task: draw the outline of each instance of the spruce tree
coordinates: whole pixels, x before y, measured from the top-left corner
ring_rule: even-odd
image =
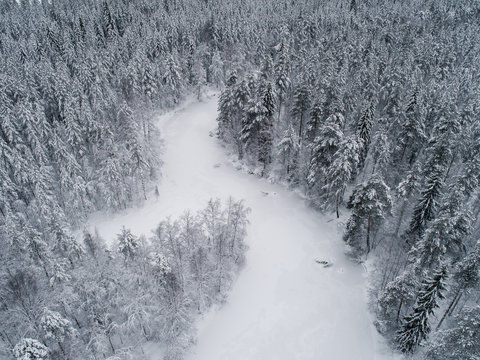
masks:
[[[277,59],[274,66],[275,85],[278,90],[278,103],[279,118],[280,116],[281,108],[286,96],[286,94],[290,86],[289,70],[288,65],[288,48],[286,43],[286,39],[283,39],[279,49]]]
[[[48,348],[36,339],[24,338],[14,347],[13,352],[15,359],[20,360],[48,360],[49,356],[48,355]]]
[[[437,301],[444,298],[443,292],[446,288],[445,283],[447,276],[447,270],[445,264],[436,269],[432,276],[425,279],[422,283],[421,288],[417,296],[416,303],[411,314],[405,317],[401,328],[397,333],[395,340],[397,344],[398,349],[404,353],[410,353],[414,351],[417,346],[421,344],[422,341],[426,339],[431,330],[429,322],[429,316],[433,315],[434,311],[438,306]]]
[[[449,188],[439,207],[438,214],[434,220],[428,225],[423,236],[416,246],[414,251],[417,262],[424,267],[429,267],[436,266],[445,255],[452,259],[458,259],[465,251],[465,240],[471,233],[473,220],[471,212],[463,199],[463,194],[457,183],[453,183]]]
[[[339,216],[339,206],[343,201],[343,197],[348,184],[352,179],[356,171],[359,161],[359,146],[357,136],[350,136],[345,139],[339,144],[338,149],[335,153],[332,161],[327,171],[327,184],[325,187],[327,191],[327,205],[334,203],[337,219]]]
[[[391,158],[391,148],[390,143],[388,137],[386,133],[382,128],[375,133],[373,137],[372,143],[370,147],[371,156],[373,160],[372,173],[373,175],[377,170],[379,174],[384,174],[390,162]]]
[[[309,140],[312,141],[316,138],[317,134],[318,127],[322,124],[325,97],[322,91],[317,97],[313,104],[310,112],[310,116],[309,120],[307,124],[307,129],[306,133]]]
[[[229,77],[226,84],[226,88],[222,92],[220,96],[218,104],[218,108],[219,114],[217,118],[219,133],[219,137],[223,140],[228,140],[228,136],[235,135],[229,130],[234,128],[233,122],[235,121],[235,110],[237,110],[236,105],[235,92],[235,88],[238,78],[236,72],[232,72]]]
[[[399,135],[399,142],[400,160],[406,159],[411,164],[414,162],[415,158],[422,147],[426,144],[427,138],[425,131],[423,122],[420,114],[418,100],[418,90],[415,90],[410,97],[402,119],[403,121],[401,131]]]
[[[374,176],[365,183],[358,185],[353,192],[346,207],[352,210],[352,214],[347,222],[346,231],[344,235],[344,241],[353,248],[356,256],[358,256],[364,253],[369,253],[372,247],[371,238],[372,229],[377,228],[385,217],[390,214],[393,203],[390,194],[390,190],[381,177]],[[365,243],[360,239],[365,237]]]
[[[285,131],[283,136],[277,146],[278,150],[278,154],[285,170],[287,178],[290,175],[291,171],[294,171],[296,164],[296,158],[298,154],[299,146],[299,141],[295,131],[291,124]]]
[[[437,326],[437,329],[439,329],[447,316],[452,314],[457,304],[464,292],[473,289],[480,284],[480,241],[477,241],[477,243],[471,251],[461,260],[456,264],[452,278],[453,281],[452,286],[452,290],[450,291],[452,298]]]
[[[133,235],[129,229],[127,229],[123,226],[120,233],[117,235],[118,247],[118,251],[124,255],[125,261],[133,259],[136,255],[139,244],[137,237]]]
[[[258,159],[263,165],[264,172],[265,168],[271,163],[272,159],[273,133],[273,116],[275,111],[276,105],[276,99],[272,85],[269,81],[264,87],[262,98],[263,111],[261,115],[261,125],[259,144],[259,150]]]
[[[318,132],[319,132],[312,145],[312,154],[310,160],[307,181],[308,186],[317,192],[317,196],[323,192],[323,188],[326,183],[326,174],[333,160],[339,145],[343,139],[344,135],[342,129],[344,122],[343,116],[339,113],[337,113],[328,117],[324,124],[319,128]]]
[[[385,288],[379,296],[377,300],[378,308],[378,317],[382,327],[385,332],[393,328],[397,328],[400,318],[403,309],[409,307],[415,299],[415,292],[418,285],[417,279],[414,273],[408,269],[407,269],[387,284]]]
[[[367,155],[368,150],[370,145],[373,116],[373,104],[370,104],[363,112],[357,124],[357,129],[356,129],[358,137],[360,141],[361,146],[360,163],[360,167],[363,167],[363,164]]]
[[[301,142],[303,138],[303,129],[310,106],[311,99],[310,94],[310,89],[308,83],[304,78],[300,78],[297,84],[294,89],[293,96],[293,103],[291,108],[291,112],[295,119],[296,124],[298,124],[298,135]]]
[[[410,233],[415,236],[421,235],[422,234],[427,223],[434,218],[435,212],[438,205],[438,199],[441,194],[441,190],[443,183],[443,167],[435,166],[432,173],[428,174],[426,178],[426,182],[424,187],[420,194],[421,196],[414,209],[413,216],[410,225]]]
[[[431,360],[464,360],[477,359],[480,352],[480,338],[479,334],[480,324],[480,306],[476,305],[464,307],[459,314],[455,316],[455,321],[452,327],[438,332],[435,337],[428,345],[425,355],[426,359]]]

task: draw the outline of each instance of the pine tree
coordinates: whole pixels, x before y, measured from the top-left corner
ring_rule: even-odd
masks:
[[[344,121],[343,116],[339,113],[329,116],[323,125],[320,127],[318,136],[315,138],[312,149],[312,153],[310,161],[307,182],[310,188],[316,187],[318,191],[323,191],[322,188],[326,183],[325,181],[327,177],[326,174],[333,160],[339,145],[344,138],[342,129]]]
[[[131,233],[130,229],[126,229],[125,227],[122,227],[121,233],[117,235],[118,247],[118,251],[124,255],[125,261],[132,260],[135,256],[137,252],[139,245],[138,239]]]
[[[477,359],[480,352],[480,338],[479,334],[480,322],[480,306],[476,306],[464,308],[461,313],[455,316],[455,322],[453,326],[447,330],[443,330],[437,333],[434,340],[430,342],[425,355],[426,359],[437,360]]]
[[[448,315],[452,315],[455,308],[464,292],[474,288],[480,284],[480,241],[478,241],[475,247],[463,259],[458,262],[454,268],[453,281],[451,293],[453,296],[442,317],[437,325],[438,330]]]
[[[157,85],[148,59],[144,59],[144,65],[143,63],[144,71],[143,69],[142,87],[144,96],[150,101],[154,99],[157,92]]]
[[[361,148],[360,161],[360,167],[363,167],[363,164],[367,155],[368,150],[370,145],[373,115],[373,104],[370,104],[364,111],[357,124],[357,129],[356,131],[360,142]]]
[[[369,253],[372,247],[370,237],[373,229],[378,227],[385,216],[390,214],[393,203],[390,194],[390,190],[381,177],[375,175],[365,183],[358,185],[353,192],[346,207],[352,210],[352,214],[347,223],[344,241],[353,248],[357,256],[363,253]],[[361,240],[362,235],[366,238],[364,247]]]
[[[260,134],[262,117],[264,112],[264,109],[262,101],[251,99],[247,105],[246,111],[242,120],[241,139],[245,145],[252,152],[256,152],[251,148],[257,149],[257,145],[259,134]]]
[[[337,218],[339,217],[339,206],[343,201],[343,196],[348,183],[352,180],[359,162],[359,144],[356,136],[350,136],[345,139],[338,145],[338,149],[335,153],[332,162],[327,171],[327,195],[328,203],[334,202]]]
[[[397,236],[400,230],[405,213],[410,199],[417,191],[419,186],[420,176],[422,172],[418,163],[416,163],[407,174],[405,178],[397,185],[396,192],[396,197],[400,200],[401,204],[397,218],[397,224],[395,230],[395,236]]]
[[[390,162],[391,158],[391,145],[387,135],[384,130],[378,130],[375,134],[372,141],[370,148],[371,155],[373,160],[372,173],[373,175],[378,169],[380,174],[383,174],[387,168],[387,166]]]
[[[207,81],[207,74],[203,65],[202,60],[203,59],[196,58],[193,65],[192,70],[193,76],[192,83],[196,88],[197,101],[198,100],[200,100],[202,96],[202,90],[205,86]]]
[[[397,333],[396,340],[399,350],[405,353],[411,353],[422,341],[426,339],[431,330],[428,319],[433,313],[438,306],[437,301],[444,298],[443,292],[445,289],[445,282],[447,275],[446,266],[443,265],[436,269],[432,276],[423,281],[412,313],[405,317],[401,328]]]
[[[278,93],[278,103],[279,119],[284,99],[285,101],[286,94],[290,86],[289,70],[288,61],[288,47],[286,43],[286,39],[283,39],[281,43],[278,51],[278,55],[274,67],[275,85],[277,89]]]
[[[461,261],[457,263],[453,277],[456,286],[462,289],[474,288],[476,286],[480,283],[480,241],[477,241],[475,246]]]
[[[418,101],[418,91],[416,90],[412,93],[404,113],[402,128],[399,136],[400,152],[400,158],[402,161],[405,157],[411,165],[414,161],[416,156],[427,140],[425,133],[424,125],[420,116]]]
[[[310,113],[310,117],[307,126],[307,136],[309,139],[311,141],[315,139],[317,135],[317,131],[318,127],[322,124],[323,117],[323,113],[325,98],[324,94],[321,92],[313,103]]]
[[[286,173],[287,178],[291,172],[295,170],[296,162],[296,158],[298,154],[299,148],[299,143],[298,138],[294,129],[291,124],[285,131],[283,136],[277,146],[278,150],[278,155],[281,160]]]
[[[260,75],[261,79],[265,82],[269,82],[272,81],[274,73],[274,69],[273,60],[271,56],[267,54],[268,55],[264,55],[261,68],[260,71]]]
[[[382,322],[382,327],[386,327],[385,331],[392,328],[396,328],[400,319],[400,316],[403,308],[410,306],[415,299],[415,291],[418,286],[418,282],[415,275],[412,271],[406,270],[401,274],[387,284],[384,290],[377,299],[378,309],[377,313],[380,321]]]
[[[220,56],[219,52],[215,52],[212,58],[212,63],[209,67],[209,72],[210,76],[209,77],[210,81],[217,89],[221,89],[223,86],[225,81],[224,70],[225,65]]]
[[[219,115],[217,119],[219,131],[219,137],[223,140],[227,140],[226,136],[228,133],[231,137],[233,135],[229,129],[234,128],[233,121],[235,120],[236,100],[234,96],[235,91],[235,87],[238,79],[236,72],[232,72],[229,77],[226,84],[226,88],[222,92],[219,99],[218,106]]]
[[[13,354],[17,360],[46,360],[49,358],[48,353],[48,348],[37,340],[29,338],[24,338],[13,348]]]
[[[291,109],[291,114],[295,117],[295,121],[298,125],[298,135],[301,142],[303,138],[303,127],[307,117],[310,106],[311,99],[310,98],[310,90],[307,81],[301,77],[294,89],[293,96],[293,103]]]
[[[263,111],[261,115],[261,125],[259,144],[259,154],[258,159],[264,166],[264,170],[272,162],[271,154],[273,143],[273,116],[275,111],[276,105],[276,97],[273,90],[272,84],[269,81],[264,88],[262,96],[262,101]]]
[[[64,356],[66,355],[66,351],[64,347],[64,342],[66,338],[69,338],[74,335],[74,330],[69,320],[65,319],[60,313],[46,309],[45,309],[43,314],[40,320],[40,327],[42,330],[46,339],[49,339],[57,343],[61,351]]]
[[[446,256],[455,259],[462,255],[465,251],[465,239],[471,234],[473,218],[468,206],[464,206],[463,195],[457,184],[453,184],[449,189],[439,208],[438,214],[434,220],[429,224],[422,238],[415,247],[414,251],[417,262],[424,267],[429,267],[436,266]]]
[[[166,71],[163,80],[164,85],[165,85],[172,90],[174,94],[174,99],[176,103],[179,99],[180,93],[181,87],[182,89],[180,70],[173,56],[171,54],[167,60],[166,67]]]
[[[436,165],[433,172],[427,175],[425,186],[421,192],[421,197],[418,201],[415,207],[412,219],[410,223],[410,233],[414,235],[421,235],[427,223],[434,218],[436,208],[438,205],[438,199],[443,183],[443,169]]]

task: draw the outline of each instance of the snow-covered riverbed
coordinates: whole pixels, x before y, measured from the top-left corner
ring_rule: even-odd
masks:
[[[298,195],[258,177],[236,170],[228,161],[225,151],[210,133],[215,127],[217,97],[213,96],[203,102],[193,103],[161,117],[159,123],[165,143],[163,177],[159,184],[159,198],[149,200],[140,208],[134,208],[113,217],[97,218],[91,221],[107,241],[112,241],[123,224],[137,234],[149,234],[162,218],[179,215],[186,209],[201,209],[211,197],[244,199],[251,210],[247,241],[249,247],[246,264],[236,281],[225,305],[208,313],[198,323],[198,341],[187,358],[191,360],[243,360],[258,359],[293,360],[326,359],[330,360],[391,359],[392,355],[374,329],[366,304],[366,275],[363,266],[351,263],[343,254],[344,248],[336,220],[332,221],[309,208]],[[315,259],[332,261],[334,266],[326,267],[317,263]]]

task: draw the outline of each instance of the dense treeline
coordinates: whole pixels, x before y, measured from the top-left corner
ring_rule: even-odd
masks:
[[[177,220],[168,219],[159,223],[151,237],[133,235],[129,229],[122,228],[114,245],[107,247],[98,235],[85,232],[80,249],[62,262],[58,260],[52,265],[58,270],[53,274],[35,276],[26,269],[22,272],[7,269],[9,277],[2,287],[1,334],[7,355],[12,350],[17,359],[67,359],[142,358],[142,345],[148,341],[159,342],[165,348],[165,359],[179,359],[194,339],[193,319],[213,304],[222,302],[235,274],[243,263],[245,250],[244,239],[246,231],[248,209],[242,203],[230,199],[222,206],[219,200],[210,200],[206,208],[196,213],[186,212]]]
[[[473,358],[480,348],[479,323],[479,222],[480,136],[479,105],[480,5],[477,1],[412,1],[394,2],[353,0],[347,4],[324,4],[299,14],[283,12],[279,16],[273,15],[256,29],[259,39],[254,58],[255,68],[247,72],[240,67],[232,69],[219,101],[218,135],[254,173],[286,182],[305,191],[314,206],[339,213],[343,204],[351,210],[343,237],[352,257],[362,261],[371,253],[373,268],[371,299],[377,315],[377,327],[401,352],[412,353],[421,344],[427,344],[426,358]]]
[[[424,343],[426,358],[468,358],[478,353],[480,246],[478,242],[480,125],[478,119],[480,6],[476,0],[406,0],[278,1],[256,0],[163,0],[104,1],[82,0],[28,1],[0,0],[0,236],[2,243],[0,285],[1,337],[5,352],[20,358],[28,351],[31,359],[69,358],[135,357],[135,339],[163,339],[172,345],[171,356],[178,356],[188,340],[154,334],[139,310],[124,305],[121,295],[154,291],[152,278],[140,279],[134,271],[145,271],[151,264],[146,255],[131,256],[129,232],[125,230],[121,256],[90,254],[89,236],[79,243],[70,231],[95,209],[121,210],[131,202],[149,196],[149,180],[158,176],[158,134],[152,122],[152,111],[178,103],[188,90],[201,95],[203,85],[226,86],[220,97],[219,137],[231,146],[241,161],[260,175],[277,179],[304,190],[316,207],[341,213],[343,204],[352,210],[343,235],[353,257],[362,261],[368,254],[374,265],[372,296],[379,330],[399,349],[409,353]],[[77,275],[99,261],[90,281],[98,287],[85,296],[81,306],[59,303],[62,298],[78,300],[86,280]],[[201,289],[190,297],[186,308],[207,306],[212,300],[212,290]],[[145,321],[143,333],[127,333],[118,325],[131,315],[134,328]],[[93,295],[103,296],[109,308],[88,312],[85,307],[97,298]],[[170,271],[179,271],[173,257],[167,263]],[[185,307],[169,313],[180,317]],[[217,280],[220,288],[229,281]]]
[[[96,238],[75,239],[73,228],[81,226],[87,215],[96,210],[116,211],[151,195],[150,180],[158,177],[160,138],[153,121],[153,112],[177,104],[189,90],[199,93],[207,81],[214,87],[223,83],[223,64],[213,37],[214,27],[203,4],[192,2],[186,8],[173,1],[20,1],[0,0],[0,237],[2,245],[0,256],[0,331],[1,355],[32,359],[101,358],[113,355],[125,358],[138,355],[138,345],[147,340],[164,340],[169,347],[185,348],[186,343],[178,344],[190,320],[179,318],[179,325],[171,324],[169,317],[181,316],[196,305],[200,312],[228,287],[232,265],[241,262],[242,219],[238,224],[238,247],[226,248],[216,255],[212,235],[205,246],[197,219],[190,225],[198,234],[191,235],[198,244],[190,250],[198,250],[198,275],[176,266],[166,286],[151,277],[151,242],[139,246],[143,254],[126,256],[124,263],[118,255],[107,254],[90,243]],[[163,251],[157,251],[170,265],[179,255],[188,263],[190,254],[177,254],[171,258]],[[172,236],[181,238],[182,225],[168,224]],[[220,219],[217,231],[231,231]],[[233,256],[232,251],[236,253],[234,262],[224,261],[223,255]],[[178,357],[181,351],[168,350],[169,357]],[[133,302],[132,296],[141,293],[141,301]],[[227,233],[221,242],[232,241]],[[212,267],[222,275],[213,275]],[[142,336],[137,325],[142,322]],[[167,286],[179,287],[170,291]],[[207,277],[193,280],[194,276]],[[168,296],[176,297],[166,302]]]

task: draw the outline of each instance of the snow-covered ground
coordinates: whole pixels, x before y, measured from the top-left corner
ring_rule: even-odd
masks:
[[[159,123],[165,142],[163,177],[158,186],[160,194],[159,198],[148,201],[141,208],[133,208],[112,218],[96,216],[91,223],[107,241],[113,241],[121,226],[125,225],[138,235],[142,233],[148,235],[162,218],[179,215],[186,209],[201,209],[211,197],[244,199],[251,210],[247,241],[249,247],[246,264],[236,281],[225,305],[208,313],[198,323],[198,342],[189,355],[188,360],[240,360],[259,359],[292,360],[327,359],[331,360],[390,359],[394,357],[374,329],[366,304],[366,275],[363,266],[351,263],[343,254],[344,248],[337,222],[311,210],[298,195],[280,186],[237,170],[229,163],[224,150],[210,133],[215,127],[217,97],[213,96],[201,103],[193,102],[160,118]],[[324,267],[315,259],[332,261],[334,266]],[[161,358],[160,354],[152,354],[152,360]]]

